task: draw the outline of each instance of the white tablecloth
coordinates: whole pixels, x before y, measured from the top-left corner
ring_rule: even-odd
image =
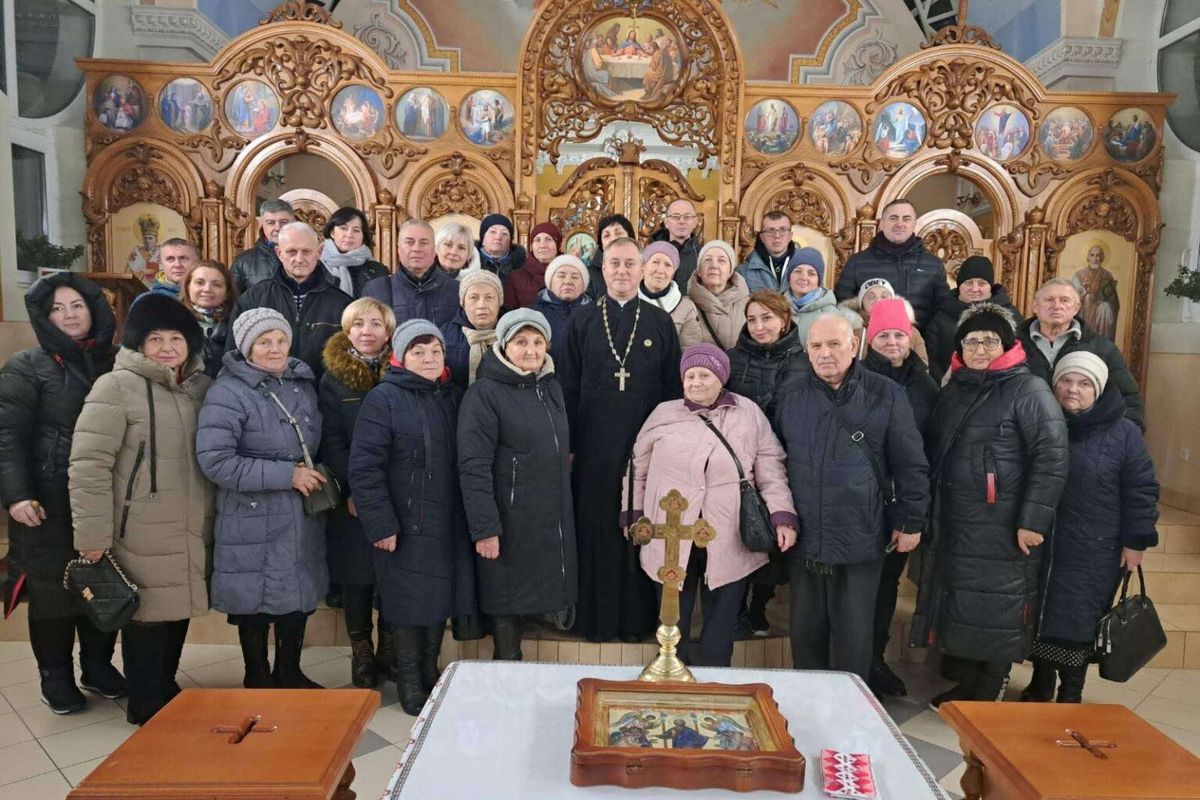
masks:
[[[585,677],[612,680],[635,680],[638,667],[471,661],[451,664],[413,728],[410,741],[384,796],[389,800],[564,800],[571,798],[745,798],[746,794],[722,790],[686,791],[656,788],[631,790],[613,786],[575,787],[569,779],[578,680]],[[696,668],[697,680],[736,684],[764,682],[771,686],[797,747],[807,760],[804,790],[797,797],[824,798],[820,787],[819,752],[824,748],[871,754],[880,800],[945,800],[937,781],[860,679],[847,673],[776,670]]]

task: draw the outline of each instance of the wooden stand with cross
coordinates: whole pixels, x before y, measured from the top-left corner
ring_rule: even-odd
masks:
[[[680,540],[691,540],[697,547],[704,547],[715,538],[715,532],[705,520],[699,519],[691,525],[681,525],[682,516],[688,507],[687,501],[678,490],[672,489],[658,504],[666,513],[666,524],[655,525],[644,515],[630,527],[630,536],[637,545],[646,545],[653,539],[663,539],[665,544],[664,565],[658,569],[657,575],[663,586],[659,625],[656,634],[660,647],[659,656],[641,672],[640,680],[655,682],[677,681],[682,682],[694,682],[695,678],[678,657],[676,649],[682,635],[678,626],[680,614],[679,595],[686,576],[686,566],[680,564]]]

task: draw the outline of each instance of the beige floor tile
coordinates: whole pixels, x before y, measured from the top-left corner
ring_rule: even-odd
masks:
[[[350,647],[328,646],[305,647],[301,654],[301,665],[305,670],[309,668],[340,657],[349,659],[350,653]]]
[[[1197,598],[1197,604],[1156,604],[1155,607],[1158,612],[1160,619],[1164,624],[1170,623],[1182,630],[1193,631],[1200,630],[1200,598]]]
[[[399,703],[395,703],[378,709],[367,727],[391,743],[400,745],[402,747],[406,744],[415,718],[405,713]]]
[[[6,785],[0,788],[0,798],[16,800],[63,800],[72,787],[57,769],[28,779]]]
[[[952,729],[941,720],[937,713],[930,710],[925,710],[900,726],[901,733],[956,751],[959,749],[958,738]]]
[[[1128,681],[1117,685],[1126,688],[1127,690],[1143,694],[1150,694],[1167,677],[1171,670],[1167,669],[1159,669],[1143,668]],[[1093,664],[1089,670],[1087,682],[1100,682],[1104,680],[1099,677],[1098,666]]]
[[[240,657],[235,659],[227,660],[185,671],[187,675],[201,688],[241,688],[245,675],[244,665]]]
[[[600,645],[600,663],[606,665],[617,665],[621,664],[621,644],[615,644],[607,643]]]
[[[61,768],[107,756],[137,730],[137,726],[129,725],[122,716],[80,728],[42,738],[38,740],[57,766]]]
[[[582,642],[579,645],[579,663],[584,664],[597,664],[601,663],[600,643]]]
[[[0,642],[0,665],[7,665],[16,662],[27,660],[31,658],[31,650],[28,641],[13,641],[11,642]]]
[[[0,786],[12,783],[53,771],[58,774],[55,764],[35,739],[0,748]],[[17,798],[21,795],[8,794],[7,787],[4,792],[9,797]]]
[[[1200,717],[1200,684],[1171,676],[1167,676],[1151,691],[1151,696],[1162,698],[1193,707],[1197,716]]]
[[[965,762],[940,779],[939,784],[945,789],[956,793],[962,795],[961,781],[962,777],[966,770],[967,766]]]
[[[1200,525],[1200,514],[1193,513],[1177,507],[1165,505],[1159,505],[1159,524],[1168,525]]]
[[[539,641],[537,644],[537,661],[556,663],[560,661],[559,648],[559,643],[555,641]]]
[[[1093,703],[1120,704],[1132,710],[1137,708],[1148,696],[1148,692],[1140,692],[1129,689],[1126,685],[1103,680],[1090,675],[1084,686],[1083,697],[1084,702]]]
[[[76,786],[108,757],[101,757],[64,768],[60,771],[73,788]]]
[[[41,703],[41,694],[40,683],[37,679],[6,686],[0,690],[11,707],[18,711]]]
[[[1153,722],[1154,726],[1194,755],[1200,757],[1200,733],[1185,730],[1172,725],[1159,722]]]
[[[351,680],[350,669],[350,658],[346,656],[340,656],[332,659],[323,661],[310,667],[303,667],[304,674],[310,679],[327,688],[337,688],[349,685]]]
[[[558,645],[558,662],[563,663],[576,664],[581,663],[580,654],[581,643],[577,642],[560,642]]]
[[[402,750],[394,746],[389,746],[352,760],[356,774],[351,787],[358,797],[370,800],[381,797],[384,793],[388,783],[398,765]]]
[[[241,660],[241,649],[236,645],[195,644],[187,643],[184,648],[180,662],[180,669],[187,673],[193,669],[235,659]]]
[[[36,662],[28,652],[25,658],[6,663],[0,671],[0,688],[4,688],[38,678],[38,670]]]
[[[1193,683],[1200,684],[1200,669],[1176,669],[1169,672],[1169,677]]]
[[[642,645],[638,644],[626,644],[620,644],[621,657],[620,664],[627,666],[639,666],[645,664]]]
[[[0,748],[22,743],[34,739],[34,735],[24,723],[20,716],[16,712],[0,713]],[[46,714],[50,714],[48,708]]]
[[[1134,709],[1138,715],[1154,723],[1163,723],[1195,733],[1200,733],[1200,715],[1194,706],[1181,704],[1174,701],[1151,695]]]
[[[118,717],[123,717],[124,710],[113,701],[85,692],[88,699],[87,707],[80,712],[64,715],[57,715],[42,703],[21,710],[17,712],[33,735],[39,738],[60,733]]]

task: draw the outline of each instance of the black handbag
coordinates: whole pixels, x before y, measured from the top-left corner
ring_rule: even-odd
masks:
[[[1144,577],[1140,564],[1137,571],[1141,593],[1131,597],[1127,596],[1132,573],[1127,571],[1123,577],[1119,601],[1099,622],[1096,643],[1096,650],[1100,676],[1109,681],[1126,682],[1167,645],[1167,638],[1153,604],[1145,592]]]
[[[272,399],[285,415],[298,437],[302,452],[304,466],[318,472],[324,476],[325,481],[307,495],[302,495],[303,507],[306,515],[313,516],[330,511],[337,507],[341,501],[340,485],[331,470],[323,464],[316,464],[313,460],[299,424],[279,398],[269,390],[264,393]]]
[[[770,513],[757,488],[747,479],[741,463],[733,449],[725,438],[707,417],[701,416],[702,420],[724,446],[732,457],[739,476],[740,502],[739,517],[739,532],[743,544],[750,552],[769,552],[777,546],[777,537],[770,519]]]
[[[126,576],[109,550],[105,550],[103,557],[92,563],[80,557],[67,563],[64,573],[63,582],[64,589],[80,599],[83,610],[94,626],[102,632],[117,631],[132,620],[140,604],[138,589]]]

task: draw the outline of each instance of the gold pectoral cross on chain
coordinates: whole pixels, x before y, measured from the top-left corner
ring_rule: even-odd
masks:
[[[621,365],[621,369],[613,373],[613,376],[618,379],[619,383],[618,390],[623,392],[625,389],[625,380],[632,375],[624,367],[624,365]]]

